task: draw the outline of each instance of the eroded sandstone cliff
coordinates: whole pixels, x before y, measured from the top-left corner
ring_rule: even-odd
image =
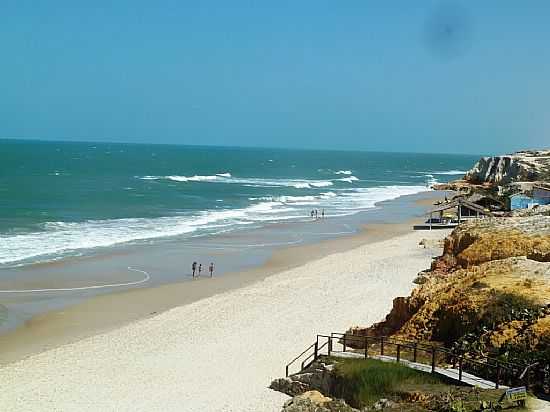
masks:
[[[465,175],[464,180],[476,184],[489,183],[501,186],[514,182],[530,182],[535,181],[550,180],[550,151],[525,151],[507,155],[481,158]]]
[[[480,220],[460,225],[446,238],[443,255],[436,259],[429,270],[421,273],[422,283],[408,297],[395,299],[393,308],[384,321],[364,329],[352,329],[351,333],[363,335],[385,336],[389,335],[439,344],[458,349],[472,357],[488,355],[505,360],[526,363],[538,362],[547,364],[550,360],[550,215],[533,215]]]
[[[442,190],[452,190],[470,195],[475,193],[485,196],[503,198],[508,195],[519,192],[528,192],[536,185],[550,183],[550,150],[516,152],[512,154],[481,158],[465,175],[462,179],[443,184],[434,185],[434,188]]]

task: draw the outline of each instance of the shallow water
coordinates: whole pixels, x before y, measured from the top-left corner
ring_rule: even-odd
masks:
[[[331,217],[345,217],[373,208],[375,203],[424,190],[427,184],[455,178],[471,165],[475,157],[450,155],[288,150],[120,144],[44,142],[0,140],[0,268],[95,254],[100,249],[116,248],[120,245],[162,243],[168,238],[187,240],[197,237],[213,236],[285,222],[305,222],[312,209],[326,210]]]

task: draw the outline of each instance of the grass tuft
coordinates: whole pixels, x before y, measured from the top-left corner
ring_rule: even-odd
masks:
[[[424,372],[418,371],[396,363],[391,363],[373,359],[339,359],[335,367],[336,381],[334,396],[345,399],[351,406],[358,408],[370,406],[380,399],[393,397],[403,386],[433,384],[439,384],[443,382],[435,376]]]

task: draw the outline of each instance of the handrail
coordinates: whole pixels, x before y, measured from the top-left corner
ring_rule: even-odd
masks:
[[[289,365],[293,363],[306,353],[309,350],[316,345],[313,343],[305,350],[299,355],[296,357],[290,362],[289,361]]]
[[[482,370],[489,373],[490,379],[495,378],[495,385],[497,389],[501,382],[508,383],[512,381],[522,380],[537,363],[528,366],[500,360],[483,355],[482,360],[465,357],[465,353],[459,353],[444,347],[432,345],[386,336],[360,336],[347,333],[331,332],[331,335],[317,334],[316,341],[286,365],[286,376],[289,377],[289,367],[308,352],[314,349],[301,363],[302,371],[319,357],[321,351],[328,345],[328,354],[335,352],[332,348],[332,339],[337,339],[343,346],[343,351],[346,352],[347,345],[354,342],[365,343],[365,358],[368,357],[369,345],[380,343],[380,354],[384,356],[384,346],[397,346],[397,352],[396,361],[400,362],[401,348],[413,350],[413,363],[417,358],[417,351],[427,352],[431,357],[431,365],[432,373],[436,372],[437,354],[444,354],[447,362],[451,361],[454,369],[458,362],[458,370],[447,369],[449,373],[458,374],[458,380],[462,381],[464,368],[463,363],[480,366]],[[326,342],[319,346],[319,339],[326,339]],[[518,370],[523,371],[518,378]],[[308,363],[312,357],[313,361]]]
[[[380,341],[380,339],[384,339],[385,344],[395,345],[399,344],[405,347],[413,349],[415,345],[418,350],[425,350],[430,351],[435,347],[438,352],[446,353],[455,357],[463,356],[463,354],[454,353],[451,349],[439,346],[434,346],[421,343],[397,338],[390,336],[365,336],[355,335],[347,333],[331,332],[331,337],[337,336],[346,337],[346,341],[351,342],[356,341],[361,343],[365,342],[365,339],[370,340]],[[512,367],[523,368],[526,366],[516,363],[502,360],[487,356],[483,356],[484,359],[493,361],[501,366],[508,365]],[[325,335],[319,335],[317,336],[329,337]],[[477,361],[478,363],[483,364],[482,362]]]
[[[306,353],[318,343],[316,342],[310,345],[310,346],[297,356],[291,361],[286,365],[286,375],[288,378],[289,374],[289,367],[293,364]]]
[[[302,361],[302,370],[304,370],[308,365],[306,366],[307,361],[311,358],[313,357],[313,361],[315,361],[317,358],[320,352],[324,347],[328,345],[328,341],[326,342],[315,350],[314,353],[311,354]],[[311,346],[315,346],[315,342],[314,344]],[[318,342],[316,342],[317,344],[318,346]]]

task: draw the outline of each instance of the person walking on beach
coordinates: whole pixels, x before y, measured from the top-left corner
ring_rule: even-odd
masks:
[[[315,218],[317,221],[318,217],[318,211],[316,208],[315,213]]]
[[[209,266],[209,269],[210,277],[213,277],[214,265],[212,261]]]
[[[195,277],[195,274],[197,266],[197,262],[193,262],[192,265],[192,276]]]
[[[325,211],[323,208],[321,214],[322,219],[324,219],[325,215]]]
[[[313,211],[312,209],[310,214],[312,219],[314,218],[314,209]]]
[[[198,270],[198,274],[200,277],[202,269],[202,264],[199,264]]]

